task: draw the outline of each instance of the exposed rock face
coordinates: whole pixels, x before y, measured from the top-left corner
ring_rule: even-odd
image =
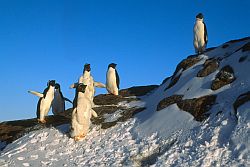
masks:
[[[250,42],[249,42],[243,46],[242,51],[243,52],[250,51]]]
[[[159,87],[159,85],[150,85],[148,86],[137,86],[126,89],[123,89],[119,91],[119,95],[123,96],[121,97],[137,96],[143,96],[155,89]]]
[[[227,43],[234,43],[244,41],[250,39],[250,37],[245,37],[247,38],[244,38],[233,40],[228,41]]]
[[[181,76],[182,73],[179,73],[179,72],[182,68],[182,71],[184,71],[194,65],[200,61],[200,58],[196,55],[192,55],[188,57],[182,61],[178,64],[176,69],[172,77],[171,76],[171,81],[170,83],[165,90],[166,90],[170,88],[176,84]]]
[[[239,60],[239,64],[240,63],[244,62],[247,58],[249,56],[241,56]]]
[[[216,77],[213,81],[211,87],[212,90],[216,90],[219,89],[224,86],[231,83],[236,79],[234,75],[234,72],[231,66],[227,65],[228,66],[223,67],[220,71],[216,76]]]
[[[49,116],[47,117],[46,118],[46,124],[39,124],[36,118],[32,119],[22,120],[11,121],[0,123],[0,140],[9,143],[24,135],[26,133],[30,131],[31,131],[44,128],[44,127],[57,126],[68,123],[70,123],[70,119],[67,118],[62,116]]]
[[[183,110],[188,112],[194,116],[195,120],[200,121],[202,121],[208,117],[207,111],[208,112],[210,110],[211,106],[215,103],[216,99],[216,95],[210,95],[208,96],[204,96],[199,98],[189,99],[183,100],[177,103],[178,107]]]
[[[194,116],[195,120],[200,121],[202,121],[208,117],[208,116],[207,112],[210,110],[211,106],[215,103],[216,99],[216,95],[212,95],[200,97],[201,98],[188,99],[182,100],[183,96],[184,95],[174,95],[161,100],[157,107],[157,111],[158,111],[171,105],[176,103],[179,108],[187,112],[188,112]]]
[[[129,108],[112,106],[108,106],[104,107],[95,107],[94,109],[98,115],[98,117],[96,118],[92,117],[91,120],[93,124],[97,125],[101,125],[102,130],[103,129],[106,129],[116,125],[119,122],[124,122],[130,118],[131,118],[136,114],[144,110],[146,108]],[[105,117],[110,114],[113,114],[118,111],[120,116],[115,119],[116,120],[109,121],[105,121]]]
[[[95,95],[94,101],[95,105],[116,105],[121,102],[124,101],[130,102],[131,101],[136,100],[133,98],[127,98],[120,96],[115,96],[111,94],[101,94],[96,96]]]
[[[203,69],[198,72],[197,77],[203,77],[207,76],[212,73],[216,71],[219,67],[219,62],[215,59],[210,59],[206,60],[206,61],[203,66]]]
[[[237,111],[238,107],[239,107],[247,102],[249,102],[250,100],[250,91],[249,91],[245,93],[240,95],[236,100],[233,105],[234,107],[235,113]]]
[[[160,101],[158,105],[157,106],[157,111],[161,110],[173,104],[177,103],[181,101],[183,97],[183,95],[175,95],[168,97]]]

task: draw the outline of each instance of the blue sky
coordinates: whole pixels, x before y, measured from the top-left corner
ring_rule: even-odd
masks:
[[[44,91],[48,79],[54,79],[61,84],[63,95],[73,100],[74,90],[69,89],[69,85],[77,80],[85,63],[90,63],[92,67],[92,74],[95,80],[105,83],[105,76],[108,64],[114,62],[118,64],[117,68],[121,79],[121,88],[125,88],[139,85],[160,84],[164,78],[171,75],[180,61],[189,55],[194,54],[193,43],[192,45],[193,36],[192,32],[196,13],[203,12],[208,31],[208,47],[217,46],[229,40],[249,36],[250,24],[249,20],[250,12],[250,0],[237,1],[233,0],[223,0],[219,1],[211,0],[177,0],[173,1],[159,0],[84,0],[80,1],[42,0],[0,0],[0,71],[1,75],[0,90],[0,121],[35,117],[38,98],[26,92],[29,90]],[[106,90],[97,89],[97,93],[106,93]],[[71,107],[68,103],[66,107]]]

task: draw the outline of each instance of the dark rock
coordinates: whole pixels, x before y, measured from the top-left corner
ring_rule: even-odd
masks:
[[[212,73],[216,71],[217,70],[219,66],[219,62],[215,59],[210,59],[206,60],[206,61],[203,66],[203,69],[198,72],[197,77],[203,77],[207,76]]]
[[[116,105],[121,102],[123,101],[127,101],[128,102],[136,100],[136,98],[130,98],[122,97],[121,95],[117,96],[110,94],[101,94],[94,97],[94,103],[97,105]]]
[[[243,41],[248,40],[250,39],[250,37],[246,37],[244,38],[243,38],[235,40],[231,40],[225,43],[234,43]]]
[[[103,129],[106,129],[116,125],[119,122],[124,122],[131,118],[136,114],[146,109],[144,108],[128,108],[112,106],[103,106],[101,107],[96,107],[93,109],[97,112],[98,116],[97,118],[92,117],[91,120],[93,124],[97,125],[101,125],[102,130]],[[105,117],[107,117],[107,114],[111,114],[119,110],[123,111],[120,114],[121,116],[115,120],[111,122],[105,122]]]
[[[19,120],[4,122],[0,123],[0,141],[5,141],[7,144],[21,137],[25,134],[31,131],[44,128],[44,127],[57,126],[64,124],[70,123],[70,119],[67,118],[62,116],[57,116],[51,115],[53,116],[47,116],[46,119],[46,124],[39,124],[36,118],[23,120]]]
[[[249,91],[245,93],[240,95],[236,100],[233,105],[235,112],[237,111],[238,107],[239,107],[247,102],[249,102],[250,100],[250,91]]]
[[[242,52],[250,51],[250,42],[249,42],[242,47]]]
[[[173,95],[171,96],[166,98],[160,101],[158,105],[157,106],[157,111],[161,110],[169,106],[178,102],[182,100],[183,95]]]
[[[170,83],[165,90],[169,89],[170,88],[175,85],[178,81],[182,73],[177,74],[179,73],[178,72],[182,69],[182,71],[184,71],[200,61],[200,58],[196,55],[191,55],[189,56],[185,59],[183,60],[178,64],[176,69],[172,77],[171,76],[171,81]]]
[[[230,44],[225,44],[221,47],[224,49],[228,47],[229,45]]]
[[[214,80],[212,82],[211,89],[214,90],[220,89],[222,87],[233,82],[236,79],[234,75],[234,72],[231,66],[227,65],[228,66],[223,67],[216,76]]]
[[[194,116],[195,120],[200,121],[202,121],[207,118],[207,114],[206,113],[210,110],[211,106],[215,103],[216,99],[216,95],[208,95],[210,96],[205,96],[198,98],[182,100],[178,102],[177,103],[178,107],[183,110],[187,112],[188,112]]]
[[[205,51],[205,53],[215,49],[218,47],[210,47],[212,48],[207,48]]]
[[[241,56],[239,60],[240,63],[245,61],[246,60],[248,56]]]
[[[161,85],[167,82],[171,77],[169,77],[165,78],[162,82]]]
[[[151,85],[147,86],[137,86],[126,89],[121,90],[119,91],[119,95],[123,96],[121,97],[137,96],[143,96],[149,93],[153,90],[159,87],[159,85]]]

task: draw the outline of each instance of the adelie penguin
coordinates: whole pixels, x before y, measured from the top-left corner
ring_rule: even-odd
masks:
[[[115,95],[119,95],[119,89],[120,79],[118,73],[116,69],[117,64],[113,63],[111,63],[110,65],[109,63],[108,69],[106,75],[106,88],[109,93]]]
[[[56,83],[55,86],[54,101],[53,99],[52,106],[52,111],[54,115],[59,115],[65,111],[65,101],[67,101],[71,103],[73,103],[70,100],[64,97],[61,91],[60,84]]]
[[[55,80],[49,80],[47,84],[47,88],[41,93],[33,91],[28,91],[28,92],[33,94],[39,97],[40,97],[37,106],[37,116],[38,122],[42,123],[46,123],[45,116],[47,116],[49,111],[51,107],[52,102],[54,98],[55,84]]]
[[[104,88],[107,86],[105,85],[104,84],[99,82],[95,82],[91,74],[91,69],[90,64],[85,64],[84,66],[83,73],[79,78],[78,83],[75,83],[70,86],[70,88],[75,88],[79,85],[78,84],[82,83],[86,85],[87,85],[85,92],[86,95],[90,100],[93,108],[94,105],[94,102],[93,102],[95,91],[95,87]],[[97,117],[97,113],[93,110],[92,116]]]
[[[92,110],[92,104],[90,100],[85,91],[86,91],[87,85],[82,84],[84,83],[79,83],[78,85],[77,83],[75,97],[73,103],[73,107],[71,125],[70,136],[76,141],[78,141],[84,138],[87,134],[89,130],[90,124],[90,119],[93,111]]]
[[[195,50],[195,51],[197,54],[201,54],[205,51],[208,40],[206,24],[204,22],[204,18],[202,13],[199,13],[196,17],[196,22],[194,26],[193,33],[194,31],[194,38],[193,43]]]

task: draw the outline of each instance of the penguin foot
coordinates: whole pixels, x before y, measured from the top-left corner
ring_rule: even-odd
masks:
[[[38,123],[40,123],[45,124],[46,122],[45,118],[44,120],[42,120],[38,119]]]
[[[82,135],[76,136],[74,136],[74,140],[76,141],[80,141],[87,135],[83,134]]]

